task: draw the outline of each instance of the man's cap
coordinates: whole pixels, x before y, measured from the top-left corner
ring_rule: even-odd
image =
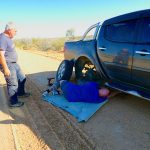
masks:
[[[5,27],[5,30],[14,29],[16,30],[16,25],[12,22],[8,22]]]

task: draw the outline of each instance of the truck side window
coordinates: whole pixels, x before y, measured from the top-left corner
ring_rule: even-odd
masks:
[[[144,18],[142,26],[141,31],[139,35],[139,42],[142,43],[140,42],[145,43],[150,43],[150,18]]]
[[[109,25],[105,27],[104,36],[107,39],[111,41],[122,42],[133,42],[134,38],[136,23],[138,21],[134,20],[129,20],[131,21],[127,21],[113,24]]]
[[[96,30],[96,27],[92,28],[92,29],[88,31],[83,40],[84,41],[93,40],[94,39],[94,35]]]

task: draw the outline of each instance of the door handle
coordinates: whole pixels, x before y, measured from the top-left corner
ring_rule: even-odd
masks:
[[[145,55],[150,55],[150,53],[145,51],[135,51],[136,54]]]
[[[98,47],[98,50],[105,51],[107,49],[104,47]]]

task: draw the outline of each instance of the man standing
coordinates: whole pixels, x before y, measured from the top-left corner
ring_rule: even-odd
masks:
[[[19,101],[18,100],[18,96],[23,97],[27,97],[31,94],[25,92],[24,86],[25,87],[26,78],[24,74],[21,70],[19,65],[17,63],[18,58],[12,38],[16,35],[16,29],[15,25],[11,22],[9,22],[6,26],[4,32],[0,34],[0,70],[3,72],[7,85],[8,94],[10,98],[9,102],[9,106],[12,107],[18,107],[23,106],[24,103]]]

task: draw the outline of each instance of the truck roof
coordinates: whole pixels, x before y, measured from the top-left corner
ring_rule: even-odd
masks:
[[[125,14],[121,15],[108,19],[104,21],[103,25],[108,25],[113,23],[122,22],[122,21],[136,19],[142,17],[150,17],[150,9],[145,9],[147,10],[142,10],[138,11]]]

